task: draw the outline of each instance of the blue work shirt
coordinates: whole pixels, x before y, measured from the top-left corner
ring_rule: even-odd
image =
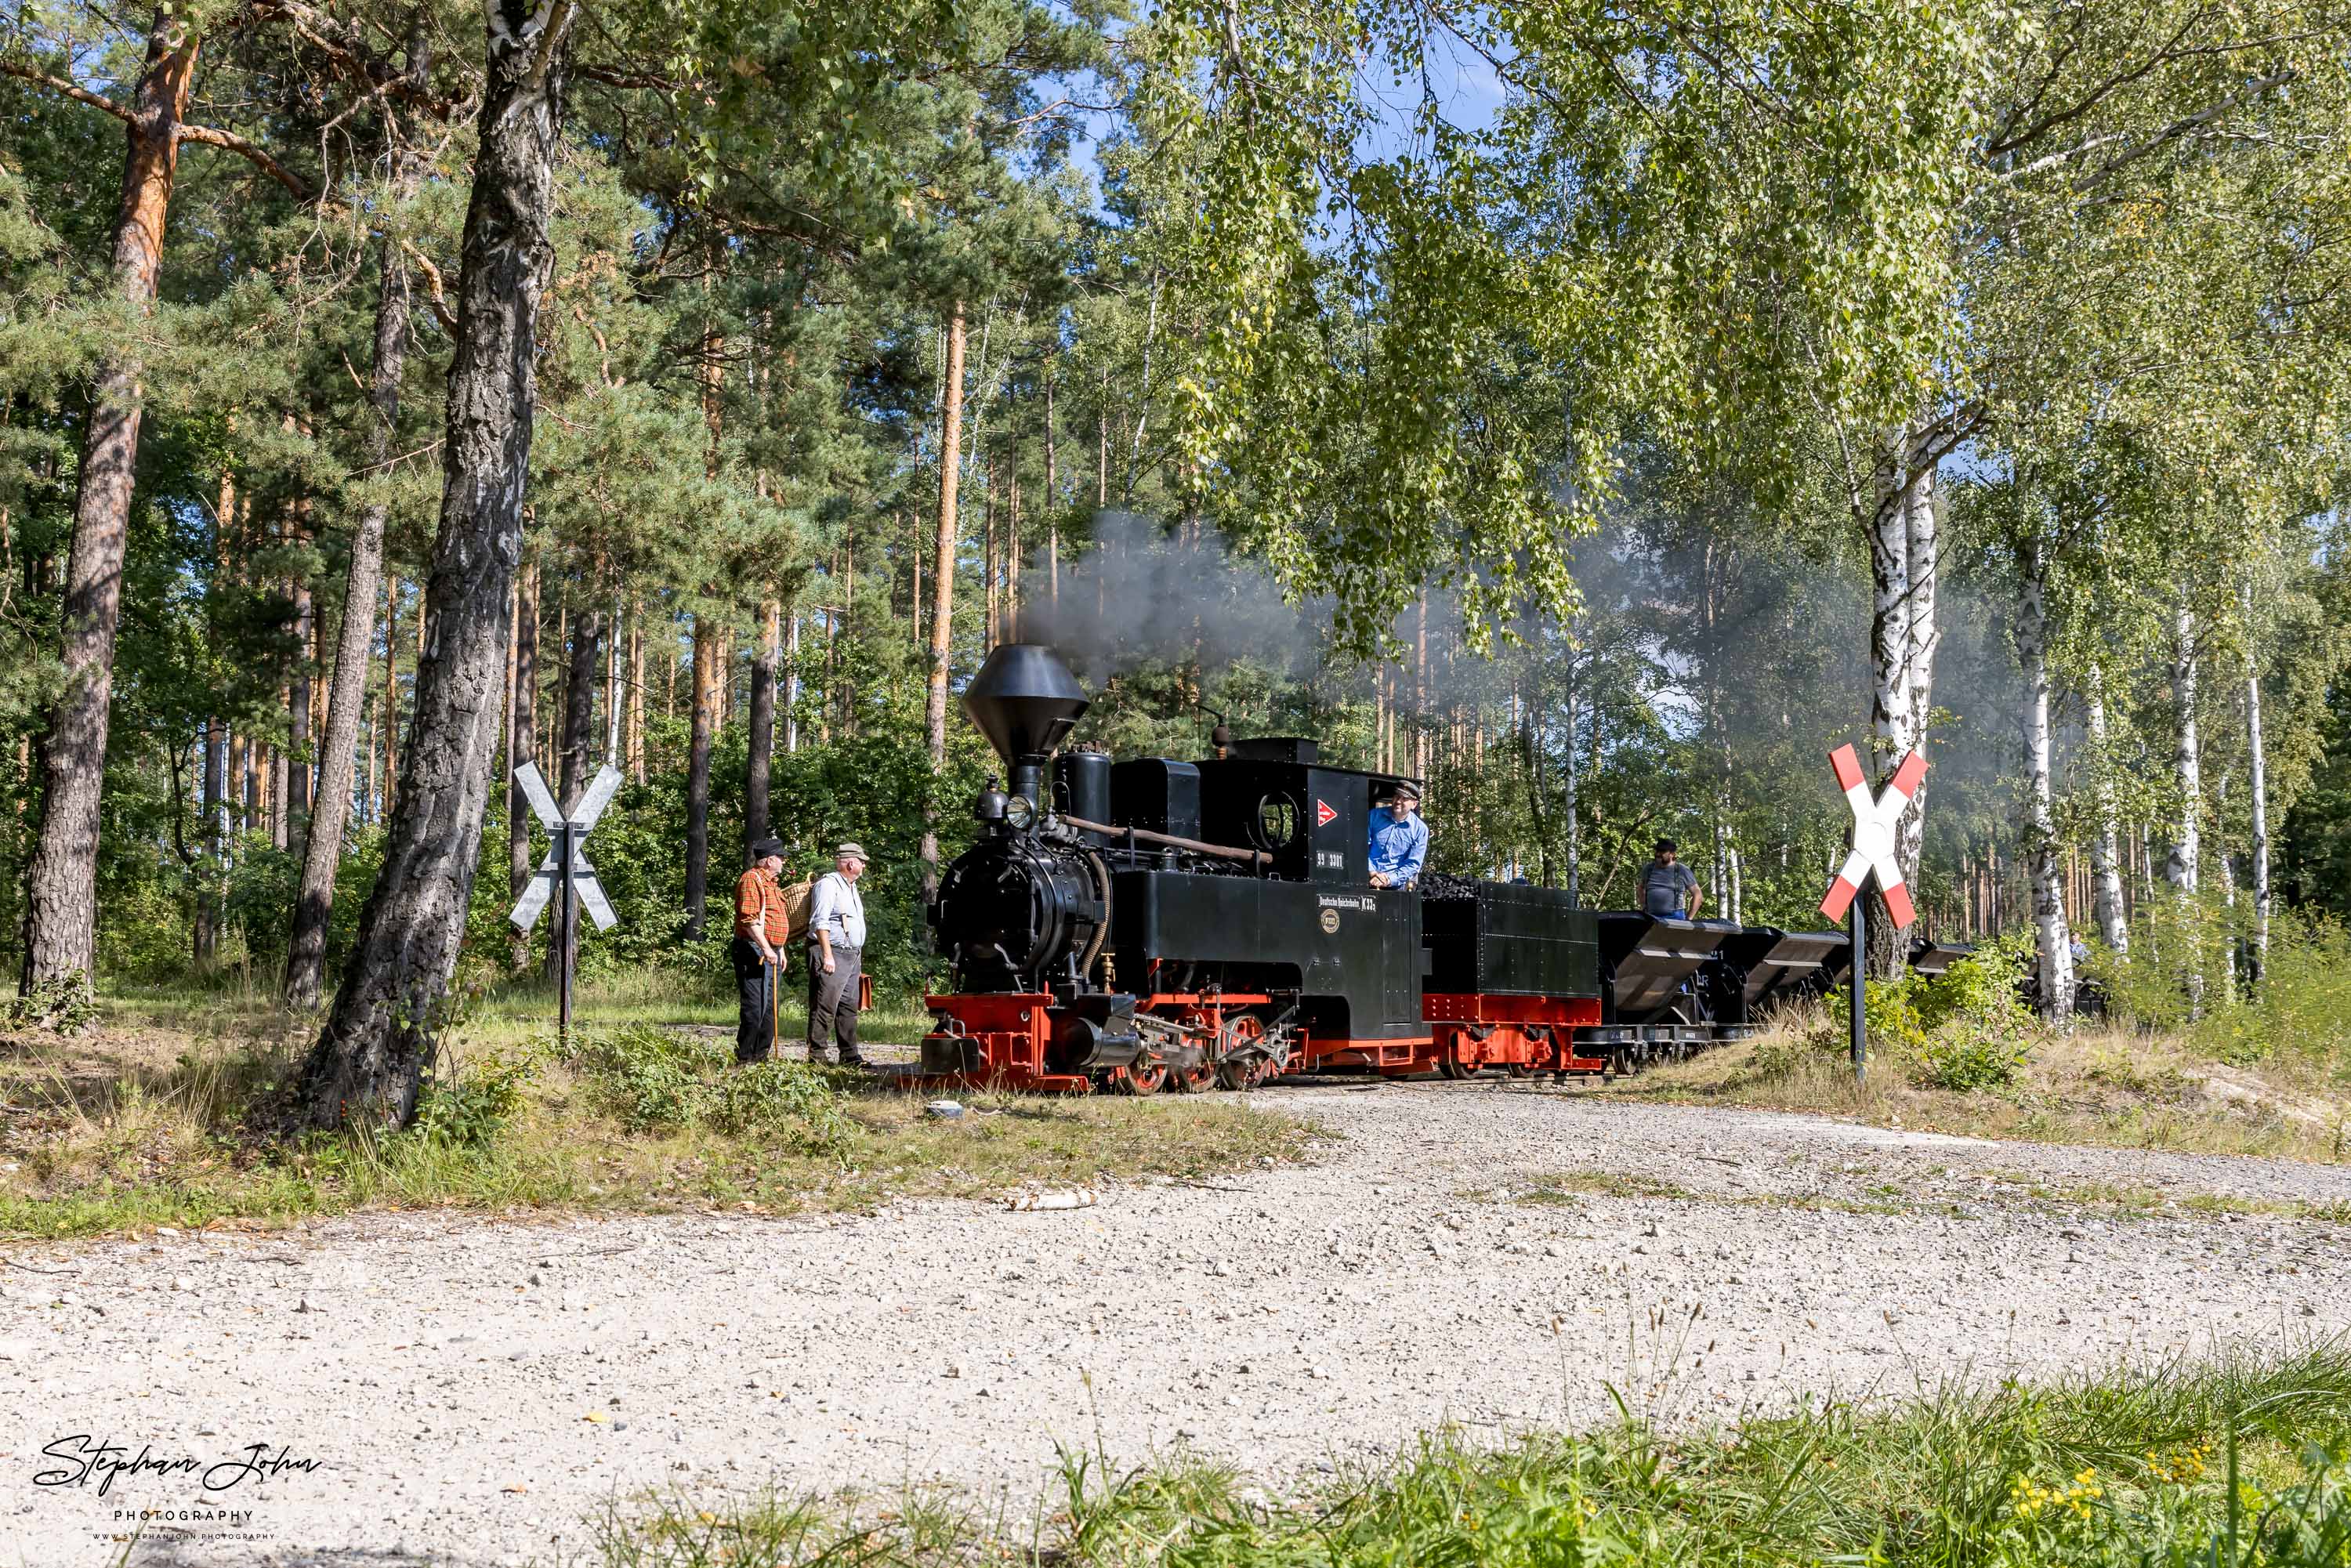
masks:
[[[1368,838],[1369,870],[1374,874],[1384,874],[1392,886],[1416,880],[1422,871],[1429,841],[1429,828],[1416,811],[1398,822],[1384,810],[1375,812],[1371,821]]]

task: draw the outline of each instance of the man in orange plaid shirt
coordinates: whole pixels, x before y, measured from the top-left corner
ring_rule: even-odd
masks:
[[[768,1060],[773,1049],[779,999],[779,985],[789,931],[784,893],[779,882],[784,845],[770,837],[751,845],[754,866],[743,873],[737,884],[735,933],[730,950],[738,984],[739,1009],[736,1057],[743,1064]]]

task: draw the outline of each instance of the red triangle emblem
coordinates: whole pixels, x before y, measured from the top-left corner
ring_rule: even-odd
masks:
[[[1316,817],[1317,826],[1326,826],[1337,818],[1338,812],[1326,802],[1318,798],[1316,801]]]

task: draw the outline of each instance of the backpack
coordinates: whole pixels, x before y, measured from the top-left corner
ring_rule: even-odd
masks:
[[[784,912],[788,929],[788,942],[798,943],[806,937],[809,926],[813,888],[816,879],[810,876],[785,887],[782,892]]]

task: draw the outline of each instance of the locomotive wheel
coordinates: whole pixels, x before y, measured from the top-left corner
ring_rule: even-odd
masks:
[[[1457,1081],[1465,1081],[1478,1077],[1481,1070],[1479,1065],[1463,1061],[1456,1055],[1448,1053],[1438,1064],[1440,1074],[1446,1078]]]
[[[1217,1086],[1219,1070],[1213,1064],[1204,1061],[1199,1065],[1186,1071],[1173,1071],[1161,1070],[1168,1084],[1179,1093],[1206,1093]]]
[[[1158,1093],[1167,1083],[1169,1075],[1165,1064],[1155,1063],[1145,1064],[1138,1062],[1123,1070],[1113,1077],[1109,1085],[1113,1092],[1136,1097],[1145,1097]]]
[[[1536,1064],[1529,1062],[1510,1062],[1506,1068],[1508,1076],[1513,1079],[1524,1079],[1535,1076],[1541,1070]]]
[[[1270,1076],[1272,1063],[1263,1057],[1253,1057],[1247,1060],[1221,1061],[1214,1070],[1217,1080],[1224,1089],[1244,1092]],[[1238,1047],[1253,1045],[1263,1037],[1263,1022],[1255,1016],[1242,1015],[1229,1019],[1221,1030],[1220,1046],[1223,1052],[1229,1053]]]

